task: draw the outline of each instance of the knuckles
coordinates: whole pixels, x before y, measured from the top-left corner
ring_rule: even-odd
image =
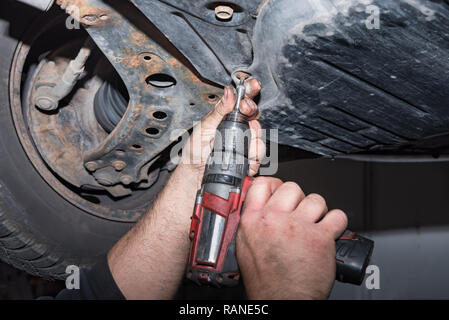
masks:
[[[268,185],[269,185],[276,182],[278,183],[282,183],[282,180],[278,179],[278,178],[262,176],[261,176],[254,178],[253,184]]]
[[[339,225],[342,225],[346,227],[348,223],[348,218],[345,212],[339,209],[335,209],[333,210],[332,211],[334,216],[334,220],[335,219],[339,220]]]
[[[287,188],[289,193],[294,193],[302,195],[304,194],[303,191],[300,186],[296,183],[291,181],[288,181],[283,183],[283,187]]]
[[[307,195],[306,199],[304,200],[307,200],[307,204],[311,206],[315,206],[321,209],[325,209],[327,206],[326,201],[321,195],[314,193]]]
[[[326,228],[326,232],[331,233],[339,232],[343,232],[346,228],[348,223],[348,219],[347,216],[342,210],[338,209],[334,209],[327,214],[328,215],[327,219],[332,219],[332,223],[328,223],[325,225],[329,226]]]

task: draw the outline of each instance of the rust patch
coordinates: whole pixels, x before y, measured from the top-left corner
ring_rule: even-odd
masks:
[[[133,44],[138,47],[142,47],[148,40],[148,37],[144,34],[136,31],[132,33],[131,34],[129,37],[129,41]]]
[[[142,63],[143,61],[142,66],[145,72],[146,76],[157,73],[162,72],[165,63],[162,59],[155,55],[150,54],[151,60],[147,62],[144,58],[144,56],[140,56],[140,60]]]
[[[125,68],[132,69],[137,68],[141,63],[141,59],[139,58],[139,54],[129,49],[125,49],[121,51],[122,56],[121,59],[121,63]]]
[[[90,5],[89,0],[57,0],[57,4],[70,15],[75,19],[81,23],[88,26],[97,26],[104,25],[110,18],[110,13],[107,9],[94,6]]]
[[[173,57],[167,60],[167,64],[174,68],[180,69],[182,68],[182,64],[175,58]]]

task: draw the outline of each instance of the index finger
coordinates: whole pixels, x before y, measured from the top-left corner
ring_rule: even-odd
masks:
[[[278,178],[266,177],[257,177],[253,182],[248,191],[246,196],[245,203],[243,211],[255,212],[259,211],[265,207],[265,205],[279,186],[282,185],[282,181]]]
[[[259,93],[261,89],[261,85],[260,81],[254,78],[248,80],[244,82],[245,90],[245,94],[248,98],[252,99],[259,94]]]

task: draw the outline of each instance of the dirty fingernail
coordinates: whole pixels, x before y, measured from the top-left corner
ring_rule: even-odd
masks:
[[[224,99],[225,103],[229,98],[229,93],[230,95],[229,88],[227,85],[224,89],[223,101]]]

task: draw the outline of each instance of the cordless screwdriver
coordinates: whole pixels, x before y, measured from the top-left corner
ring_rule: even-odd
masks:
[[[236,256],[236,236],[242,208],[246,194],[252,182],[252,178],[248,176],[249,170],[249,164],[248,155],[251,136],[247,117],[239,111],[240,104],[245,94],[244,80],[237,80],[236,92],[237,96],[233,111],[225,116],[217,129],[213,150],[207,160],[201,188],[197,193],[189,234],[191,245],[186,275],[191,280],[200,285],[209,285],[217,287],[229,287],[237,285],[240,278],[240,274]],[[374,242],[348,230],[336,241],[336,279],[340,281],[360,285],[364,278],[366,269],[373,250]]]

